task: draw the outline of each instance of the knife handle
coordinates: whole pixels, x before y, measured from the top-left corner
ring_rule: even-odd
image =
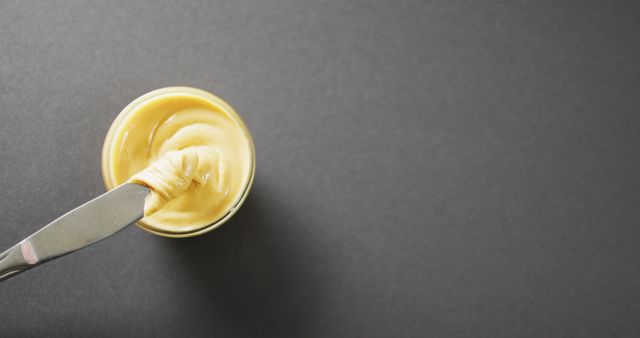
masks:
[[[4,252],[5,253],[0,254],[0,281],[5,280],[21,272],[31,268],[39,264],[40,263],[32,248],[31,244],[28,240],[24,240]]]

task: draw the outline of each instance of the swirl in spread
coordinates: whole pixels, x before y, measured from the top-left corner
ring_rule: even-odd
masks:
[[[174,232],[186,232],[205,227],[223,217],[230,211],[242,196],[252,174],[253,166],[252,157],[253,148],[251,139],[244,125],[230,107],[222,102],[216,102],[199,96],[182,93],[175,93],[157,96],[134,107],[124,118],[115,132],[111,148],[111,177],[115,184],[129,182],[147,185],[152,193],[146,198],[143,224],[155,230]]]
[[[144,210],[144,215],[149,216],[160,210],[165,205],[169,202],[179,197],[193,184],[196,186],[201,186],[206,183],[205,178],[198,172],[199,162],[199,154],[192,148],[187,148],[180,151],[171,151],[166,154],[160,159],[154,162],[146,169],[132,177],[128,182],[141,184],[151,188],[151,194],[146,198]]]

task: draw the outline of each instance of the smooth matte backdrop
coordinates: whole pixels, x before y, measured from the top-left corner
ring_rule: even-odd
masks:
[[[322,0],[134,1],[3,1],[0,7],[0,251],[11,246],[61,214],[104,191],[100,170],[100,153],[104,136],[117,113],[138,95],[164,86],[187,85],[213,91],[235,107],[252,131],[257,149],[257,175],[252,193],[236,217],[215,232],[193,239],[165,239],[132,227],[103,242],[0,283],[0,337],[640,337],[640,5],[635,1],[359,1]]]

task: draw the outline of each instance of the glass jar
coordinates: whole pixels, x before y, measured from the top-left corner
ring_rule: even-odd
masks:
[[[170,95],[192,95],[208,101],[218,109],[226,114],[242,129],[249,145],[250,156],[249,170],[239,195],[224,214],[213,222],[207,225],[186,231],[171,231],[154,227],[141,220],[137,222],[138,226],[149,232],[166,237],[189,237],[203,234],[220,226],[233,216],[245,200],[252,185],[255,174],[255,147],[250,132],[240,117],[230,105],[216,96],[203,90],[187,87],[167,87],[150,92],[139,97],[129,104],[121,111],[112,124],[106,136],[102,151],[102,176],[107,190],[111,190],[121,182],[115,182],[114,175],[113,160],[118,154],[114,148],[114,137],[119,134],[119,129],[127,119],[133,113],[142,107],[158,98]]]

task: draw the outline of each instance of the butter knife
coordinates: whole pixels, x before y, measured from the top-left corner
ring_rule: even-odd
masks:
[[[145,197],[149,194],[149,189],[141,185],[128,183],[118,187],[74,209],[55,220],[0,255],[0,281],[5,280],[19,273],[54,259],[73,252],[107,238],[122,230],[143,217]]]

